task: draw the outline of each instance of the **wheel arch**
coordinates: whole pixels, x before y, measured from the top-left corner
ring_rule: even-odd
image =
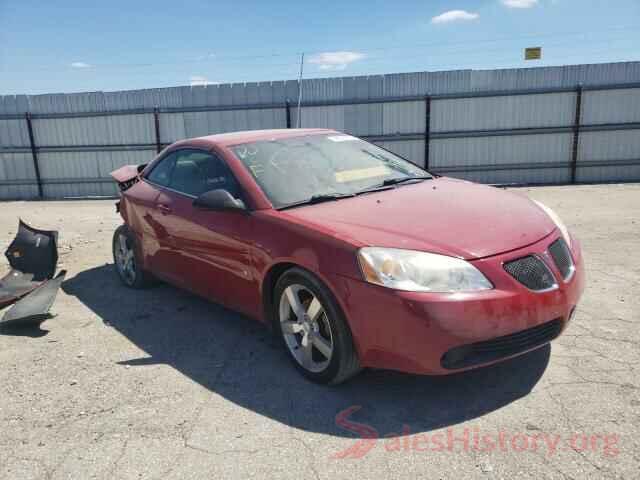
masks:
[[[263,312],[263,316],[268,327],[273,330],[275,318],[273,314],[274,299],[273,298],[275,286],[279,278],[287,271],[293,268],[301,268],[308,271],[309,270],[296,263],[289,261],[281,261],[271,265],[264,276],[261,285],[261,296]]]
[[[314,269],[291,260],[282,260],[271,265],[264,276],[261,286],[261,294],[264,318],[266,323],[269,328],[273,329],[275,319],[273,314],[274,310],[274,290],[279,278],[285,273],[294,267],[302,270],[317,278],[328,290],[335,301],[342,314],[348,326],[349,330],[353,331],[342,300],[335,287],[330,283],[326,277]]]
[[[340,318],[335,320],[344,326],[342,330],[344,334],[341,338],[349,344],[343,344],[347,350],[340,350],[345,353],[343,359],[338,361],[335,374],[329,382],[335,384],[340,383],[354,375],[362,369],[360,360],[362,353],[359,343],[354,335],[352,326],[348,316],[341,296],[337,294],[338,287],[329,282],[327,278],[320,273],[295,262],[287,261],[281,261],[272,265],[266,272],[262,286],[262,293],[265,321],[273,332],[279,332],[280,326],[276,323],[279,319],[276,313],[274,293],[278,281],[284,274],[292,269],[296,269],[311,277],[321,284],[325,296],[330,296],[329,301],[333,300],[334,310]]]

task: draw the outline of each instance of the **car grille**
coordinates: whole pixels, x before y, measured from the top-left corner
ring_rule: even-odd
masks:
[[[512,334],[453,348],[444,354],[441,359],[442,367],[448,369],[456,369],[469,367],[487,363],[518,354],[536,347],[543,345],[556,338],[562,330],[563,323],[559,318]]]
[[[552,273],[544,262],[538,257],[530,255],[505,263],[504,268],[511,276],[531,290],[538,291],[548,290],[556,285],[554,277]]]
[[[549,252],[562,276],[564,280],[570,279],[574,271],[574,264],[568,247],[563,238],[559,238],[549,246]]]

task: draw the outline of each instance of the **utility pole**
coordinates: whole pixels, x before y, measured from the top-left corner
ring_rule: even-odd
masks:
[[[297,128],[300,128],[301,124],[301,111],[302,89],[302,81],[304,62],[304,53],[301,53],[300,69],[299,78],[299,85],[298,83],[299,91],[297,111]]]

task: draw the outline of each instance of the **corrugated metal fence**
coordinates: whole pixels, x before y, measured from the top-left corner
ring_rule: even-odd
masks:
[[[489,183],[513,184],[630,181],[640,181],[640,62],[484,71],[471,70],[303,80],[301,127],[329,127],[365,137],[437,173]],[[118,166],[149,162],[161,147],[178,139],[239,130],[296,127],[297,121],[298,81],[283,81],[154,89],[135,91],[65,94],[0,96],[0,199],[31,198],[53,198],[114,195],[116,191],[107,174]]]

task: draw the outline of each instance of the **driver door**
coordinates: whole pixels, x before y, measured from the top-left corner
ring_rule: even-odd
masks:
[[[235,198],[241,198],[240,188],[225,162],[216,155],[200,150],[181,150],[176,160],[169,187],[160,194],[157,201],[168,212],[164,218],[170,227],[169,232],[177,257],[173,265],[182,285],[193,292],[247,313],[246,308],[252,291],[257,289],[257,283],[253,277],[250,258],[250,244],[251,216],[240,212],[212,211],[199,209],[193,206],[193,201],[204,192],[216,189],[225,189]]]

